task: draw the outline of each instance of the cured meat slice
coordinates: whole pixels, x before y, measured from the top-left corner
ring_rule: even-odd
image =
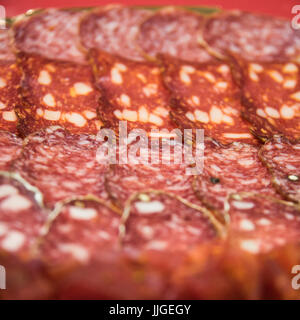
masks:
[[[181,128],[187,129],[192,128],[204,129],[204,135],[214,138],[222,143],[229,143],[235,141],[239,141],[256,144],[256,140],[250,132],[248,123],[242,119],[240,114],[242,109],[240,101],[240,90],[233,80],[229,65],[222,63],[210,63],[200,64],[190,63],[165,56],[161,57],[165,68],[164,79],[165,83],[172,93],[171,108],[171,116]]]
[[[21,74],[17,68],[15,61],[15,57],[10,41],[9,32],[10,28],[0,30],[0,130],[3,130],[13,132],[17,132],[17,117],[14,109],[19,102],[19,91],[21,76]]]
[[[222,225],[218,223],[210,212],[198,207],[199,211],[190,206],[185,202],[180,201],[175,197],[170,194],[157,192],[153,193],[142,193],[134,195],[130,200],[124,210],[122,218],[121,233],[122,238],[125,249],[144,252],[150,250],[167,252],[169,253],[179,251],[184,252],[200,244],[213,239],[222,231]]]
[[[120,121],[127,121],[128,131],[135,129],[141,129],[149,133],[154,129],[166,129],[170,131],[175,128],[169,117],[169,93],[163,85],[160,69],[155,64],[143,62],[134,62],[96,50],[91,50],[91,57],[94,63],[96,70],[96,84],[102,94],[99,110],[99,114],[101,119],[107,127],[112,128],[117,131],[118,130]]]
[[[85,13],[83,10],[61,9],[48,9],[30,16],[24,16],[24,18],[17,20],[13,27],[16,47],[19,51],[34,54],[38,54],[47,58],[74,62],[79,63],[86,63],[85,55],[79,50],[79,22]]]
[[[23,71],[22,92],[23,104],[16,110],[20,119],[19,131],[24,136],[46,127],[53,125],[60,125],[66,128],[73,133],[89,133],[96,134],[101,127],[101,123],[97,118],[96,110],[98,105],[99,93],[94,89],[92,72],[88,66],[80,65],[69,62],[65,62],[46,59],[36,55],[29,55],[23,53],[19,55],[19,63]]]
[[[103,255],[104,253],[118,249],[119,239],[119,221],[121,216],[117,211],[100,199],[87,198],[79,198],[65,204],[60,208],[52,212],[44,226],[38,248],[40,253],[47,262],[47,268],[58,268],[61,272],[64,267],[68,269],[71,265],[80,263],[87,264],[93,256]]]
[[[12,255],[16,255],[25,259],[31,257],[34,243],[38,237],[42,226],[47,216],[47,212],[42,209],[40,200],[42,195],[33,192],[32,186],[20,183],[21,179],[15,179],[13,175],[1,172],[0,177],[0,249]]]
[[[132,145],[129,145],[127,154],[125,154],[127,161],[123,161],[125,155],[121,153],[122,159],[116,164],[111,165],[110,169],[106,176],[106,187],[109,194],[115,204],[119,207],[123,207],[128,199],[137,192],[151,189],[162,190],[176,195],[193,203],[199,202],[193,190],[192,185],[193,180],[197,172],[195,169],[201,170],[202,162],[201,151],[203,155],[203,149],[198,150],[198,158],[196,163],[195,149],[189,148],[180,144],[176,143],[164,141],[164,143],[158,147],[152,148],[143,147],[139,149],[139,154],[135,154],[131,150]],[[119,152],[119,161],[120,159],[120,151]]]
[[[253,254],[261,253],[269,251],[290,243],[297,243],[299,238],[300,216],[300,209],[293,203],[271,198],[261,196],[261,194],[256,194],[252,195],[246,194],[237,194],[231,196],[229,202],[229,213],[231,222],[229,229],[229,233],[234,237],[235,241],[239,241],[241,248]]]
[[[11,132],[17,132],[17,126],[18,120],[15,111],[16,106],[20,103],[19,90],[21,78],[21,74],[17,68],[17,64],[13,61],[5,61],[1,60],[0,63],[0,130],[3,130]],[[1,45],[1,39],[0,42]]]
[[[13,164],[12,169],[20,173],[22,177],[41,190],[45,198],[45,204],[50,207],[54,206],[56,202],[61,201],[74,196],[84,196],[90,194],[101,197],[105,197],[104,186],[104,175],[108,168],[105,158],[101,160],[98,151],[100,147],[101,143],[97,142],[96,137],[91,135],[73,135],[59,127],[50,127],[28,137],[22,153]]]
[[[300,66],[293,63],[242,63],[243,85],[242,83],[243,103],[245,106],[244,117],[252,124],[253,128],[254,134],[264,140],[271,137],[275,134],[282,134],[291,140],[296,140],[300,138]]]
[[[265,145],[260,149],[260,156],[262,160],[268,167],[273,177],[273,182],[276,189],[284,196],[289,199],[293,201],[300,202],[300,143],[293,144],[283,137],[278,136],[274,136],[271,140],[267,141]]]
[[[254,191],[266,195],[271,195],[275,196],[276,192],[272,187],[271,181],[271,177],[267,169],[261,162],[258,155],[258,147],[236,142],[226,146],[221,145],[211,140],[205,140],[204,162],[203,173],[196,176],[194,183],[194,187],[198,197],[211,209],[222,211],[226,210],[226,200],[231,193],[246,192],[250,192]]]
[[[148,56],[155,58],[158,53],[165,54],[174,56],[184,60],[202,62],[207,62],[213,59],[206,50],[199,45],[198,38],[205,20],[204,16],[185,10],[173,7],[168,7],[162,9],[151,16],[142,23],[140,27],[140,31],[137,39],[137,43]]]
[[[214,16],[208,20],[203,30],[203,37],[206,43],[216,52],[218,56],[228,56],[228,54],[234,55],[247,60],[260,62],[265,61],[284,60],[282,61],[294,60],[298,61],[300,54],[300,33],[292,28],[289,20],[273,17],[260,15],[238,11],[227,12]]]
[[[14,159],[18,157],[22,149],[22,140],[12,133],[1,131],[0,132],[0,170],[3,171],[9,170],[11,163]]]
[[[95,10],[85,16],[80,25],[80,34],[82,45],[87,49],[97,48],[112,54],[118,54],[126,58],[139,61],[145,60],[139,49],[137,49],[136,40],[138,28],[142,21],[151,15],[150,10],[144,10],[131,7],[126,7],[118,5],[111,5],[104,8]]]

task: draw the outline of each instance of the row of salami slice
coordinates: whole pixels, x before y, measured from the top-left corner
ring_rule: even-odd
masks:
[[[170,131],[178,126],[182,130],[187,126],[205,129],[206,135],[228,144],[234,141],[258,143],[249,130],[250,125],[255,136],[264,139],[276,133],[283,134],[296,141],[299,137],[299,74],[297,61],[299,54],[299,34],[290,28],[288,21],[239,12],[222,13],[211,17],[206,17],[191,11],[170,7],[154,12],[130,7],[116,6],[107,7],[90,11],[58,10],[52,9],[17,19],[13,26],[14,44],[17,54],[19,68],[23,74],[20,92],[22,99],[14,104],[19,120],[19,133],[24,136],[37,130],[52,125],[61,125],[75,133],[96,133],[101,127],[110,126],[114,128],[120,120],[126,120],[131,128],[140,128],[148,131],[165,128]],[[4,113],[6,118],[17,119],[16,115]],[[235,78],[230,74],[233,60]],[[270,95],[276,89],[277,96]],[[224,47],[231,49],[225,53]],[[204,92],[198,90],[200,84]],[[218,29],[227,31],[221,34]],[[255,52],[252,57],[248,51]],[[264,33],[258,32],[263,27]]]

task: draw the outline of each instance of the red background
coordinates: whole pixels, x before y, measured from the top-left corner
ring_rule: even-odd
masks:
[[[285,17],[292,18],[291,9],[295,4],[300,4],[300,0],[226,0],[202,0],[204,1],[187,0],[122,0],[117,1],[117,3],[132,5],[188,5],[215,6],[227,9],[237,9]],[[0,0],[0,4],[6,8],[6,15],[11,16],[26,12],[28,10],[33,8],[58,7],[94,6],[116,2],[112,0],[61,0]]]

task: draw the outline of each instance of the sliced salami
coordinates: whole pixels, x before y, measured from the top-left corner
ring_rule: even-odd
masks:
[[[30,16],[26,16],[22,19],[17,20],[13,27],[16,47],[19,51],[34,54],[38,54],[47,58],[74,62],[79,63],[86,63],[84,54],[79,49],[79,22],[84,14],[84,10],[60,9],[48,9]]]
[[[88,66],[80,65],[72,63],[46,59],[36,55],[21,53],[19,56],[19,63],[23,72],[22,89],[22,106],[16,110],[20,119],[20,124],[19,129],[21,134],[25,136],[38,130],[53,125],[60,125],[66,128],[73,133],[89,133],[96,134],[101,127],[101,123],[97,117],[96,111],[98,105],[99,93],[94,89],[92,72]]]
[[[266,195],[275,195],[276,193],[272,186],[271,177],[267,169],[261,162],[258,155],[258,148],[252,145],[235,142],[230,145],[224,146],[210,140],[205,140],[204,165],[203,173],[196,177],[194,184],[195,191],[201,200],[211,209],[219,210],[224,212],[226,208],[226,200],[231,193],[244,192],[250,192],[254,191]]]
[[[254,134],[264,140],[271,137],[275,134],[282,134],[291,140],[298,140],[300,136],[300,69],[299,65],[292,63],[242,63],[243,84],[242,82],[243,103],[245,107],[243,114],[246,119],[252,124]]]
[[[292,143],[283,137],[275,136],[270,140],[265,143],[260,150],[260,156],[262,160],[268,167],[273,177],[273,181],[274,185],[280,193],[288,199],[296,202],[300,202],[300,143]]]
[[[229,65],[222,63],[198,64],[187,62],[164,56],[165,57],[161,57],[165,68],[164,79],[165,83],[172,93],[171,108],[171,116],[180,127],[184,129],[194,128],[203,129],[205,136],[211,137],[225,144],[236,141],[240,141],[248,143],[257,144],[256,140],[250,132],[249,125],[246,121],[241,118],[241,114],[242,106],[240,102],[240,92],[239,88],[235,83],[231,74]]]
[[[299,238],[300,216],[300,211],[298,207],[292,203],[272,198],[264,197],[260,194],[248,195],[241,195],[237,194],[230,197],[229,204],[229,211],[231,223],[230,222],[229,234],[234,237],[235,241],[239,241],[240,247],[244,250],[254,254],[263,253],[291,243],[297,243]]]
[[[0,169],[1,171],[5,171],[10,169],[11,162],[16,158],[18,157],[21,152],[22,148],[22,140],[19,138],[14,134],[8,132],[0,131]]]
[[[108,168],[104,158],[101,162],[97,151],[101,144],[97,142],[96,137],[91,135],[73,135],[59,127],[50,127],[30,136],[26,140],[26,144],[21,155],[17,158],[12,167],[12,169],[20,173],[22,177],[41,190],[44,195],[46,205],[52,207],[58,202],[74,196],[84,196],[90,194],[101,197],[105,197],[104,186],[104,175]]]
[[[19,90],[21,78],[21,74],[16,66],[15,57],[11,44],[11,40],[9,34],[10,28],[0,30],[0,130],[3,130],[11,132],[17,132],[17,117],[14,109],[20,101],[19,94]]]
[[[260,15],[238,11],[232,11],[219,14],[209,19],[206,24],[203,30],[203,37],[205,41],[218,55],[227,56],[231,54],[247,60],[252,60],[257,62],[278,60],[287,61],[292,59],[298,61],[300,54],[300,33],[292,28],[289,20],[273,17]]]
[[[200,244],[216,238],[218,232],[222,230],[222,226],[218,224],[214,225],[215,219],[213,215],[209,216],[208,211],[197,210],[180,201],[175,197],[169,194],[156,192],[157,193],[141,193],[134,196],[124,209],[123,220],[123,244],[126,250],[131,250],[143,252],[152,250],[167,253],[179,251],[184,252]]]
[[[173,7],[168,7],[160,10],[143,22],[140,27],[140,31],[137,39],[137,43],[146,54],[152,58],[156,58],[157,53],[166,54],[190,61],[207,62],[213,59],[206,50],[199,45],[198,38],[205,20],[204,16],[202,16],[193,12]]]
[[[0,249],[10,254],[25,258],[30,258],[33,252],[31,251],[36,240],[40,234],[41,228],[47,217],[47,213],[36,200],[40,198],[40,196],[28,190],[33,188],[26,188],[27,186],[22,184],[17,180],[2,172],[0,176]]]
[[[81,41],[84,47],[87,49],[97,48],[112,54],[118,54],[126,58],[143,62],[144,58],[141,52],[137,49],[136,40],[139,26],[145,19],[151,15],[151,11],[117,5],[111,5],[101,9],[95,10],[85,16],[80,25],[80,31]]]
[[[194,171],[196,163],[196,159],[194,155],[195,150],[172,141],[169,142],[165,141],[163,145],[153,148],[141,147],[136,153],[131,151],[134,145],[129,145],[127,154],[121,153],[123,162],[119,161],[117,164],[111,165],[110,169],[106,176],[107,180],[106,186],[109,194],[115,204],[120,207],[123,207],[128,199],[137,192],[151,189],[162,190],[176,195],[193,203],[199,202],[192,188],[192,183],[196,173]],[[199,161],[198,166],[201,170],[201,162]],[[199,158],[202,156],[199,153]]]
[[[96,201],[91,199],[80,198],[66,204],[51,215],[44,226],[38,248],[40,253],[46,261],[48,268],[59,268],[62,272],[63,266],[67,269],[74,264],[88,264],[91,258],[99,255],[100,253],[112,251],[118,249],[119,239],[119,222],[121,215],[110,206],[100,199]]]
[[[97,50],[91,50],[91,57],[94,63],[96,71],[96,84],[102,94],[99,110],[99,115],[105,126],[118,130],[120,121],[127,121],[128,131],[135,129],[140,129],[145,130],[148,134],[153,129],[164,129],[171,130],[175,128],[169,117],[169,94],[163,84],[160,70],[157,65],[152,63],[131,61],[120,57],[111,55]]]

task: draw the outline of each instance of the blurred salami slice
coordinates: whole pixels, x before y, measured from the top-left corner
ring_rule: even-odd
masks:
[[[26,144],[21,155],[13,164],[13,169],[21,174],[22,177],[41,190],[44,195],[46,206],[53,207],[59,201],[76,196],[84,196],[90,194],[101,197],[105,197],[104,186],[104,175],[108,168],[104,158],[101,162],[97,151],[101,144],[96,141],[96,137],[91,135],[73,135],[59,127],[50,127],[30,136],[26,140]]]
[[[6,252],[23,258],[27,258],[31,256],[34,243],[38,237],[42,226],[45,221],[47,216],[47,211],[43,210],[39,201],[41,197],[29,190],[28,186],[22,184],[17,180],[9,177],[9,175],[1,173],[0,176],[0,249]]]
[[[150,133],[152,129],[166,129],[170,131],[175,128],[169,117],[169,94],[162,81],[161,72],[157,65],[152,63],[131,61],[120,57],[111,55],[97,50],[91,50],[91,57],[94,63],[96,70],[96,84],[102,94],[99,110],[99,115],[105,126],[118,131],[120,121],[127,121],[128,132],[134,129],[141,129],[146,131],[146,133]]]
[[[97,118],[96,110],[98,105],[99,93],[94,89],[92,72],[88,66],[81,65],[70,62],[65,62],[46,59],[36,55],[20,53],[19,56],[19,64],[23,72],[22,89],[21,87],[23,101],[22,105],[16,110],[20,119],[19,131],[24,136],[46,127],[53,125],[60,125],[66,128],[73,133],[89,133],[96,134],[101,127],[101,123]]]
[[[276,136],[263,145],[260,151],[260,156],[262,160],[268,167],[273,177],[273,182],[278,191],[286,197],[286,198],[296,202],[300,202],[300,143],[292,143],[288,141],[284,137]]]
[[[137,192],[152,189],[161,190],[169,192],[193,203],[199,202],[191,186],[197,172],[195,169],[201,170],[202,163],[201,152],[203,156],[203,149],[198,149],[198,159],[196,164],[195,150],[187,146],[183,146],[175,141],[163,141],[163,145],[152,147],[142,147],[135,153],[135,145],[129,145],[126,153],[119,153],[119,160],[121,154],[122,158],[117,164],[111,165],[110,169],[106,176],[107,180],[106,186],[109,194],[115,204],[120,207],[124,207],[127,200]],[[126,161],[124,163],[124,156]]]
[[[229,201],[230,227],[229,233],[234,237],[235,241],[239,241],[240,247],[244,250],[254,254],[267,252],[285,245],[298,242],[300,231],[300,210],[292,203],[272,198],[264,197],[260,194],[248,195],[241,195],[237,194],[232,196]]]
[[[284,61],[293,60],[298,61],[300,54],[300,35],[299,30],[297,31],[292,29],[290,21],[279,18],[254,14],[240,11],[227,12],[214,16],[208,20],[203,30],[203,38],[212,49],[216,51],[218,55],[227,56],[231,54],[247,60],[260,61]]]
[[[197,210],[180,201],[173,196],[163,193],[141,193],[133,197],[124,210],[123,217],[123,242],[124,248],[143,252],[149,250],[160,251],[169,253],[179,251],[184,252],[202,243],[204,243],[215,238],[222,229],[220,224],[214,224],[215,220],[214,216],[207,211]]]
[[[277,192],[272,188],[271,177],[266,167],[261,162],[258,155],[258,147],[236,142],[226,146],[223,146],[213,141],[205,140],[204,163],[203,173],[196,177],[194,186],[198,196],[210,209],[214,209],[222,211],[226,209],[226,200],[231,193],[244,192],[256,192],[262,194],[275,196]]]
[[[11,162],[16,158],[18,157],[21,152],[22,148],[22,140],[15,135],[11,133],[2,131],[0,131],[0,169],[1,171],[5,171],[10,169]]]
[[[206,62],[213,59],[204,48],[200,47],[198,39],[204,23],[204,17],[193,12],[173,7],[167,7],[157,12],[144,21],[141,25],[139,34],[137,39],[137,43],[148,56],[155,58],[158,53],[167,54],[184,60],[200,62]]]
[[[145,19],[151,15],[150,11],[117,5],[111,5],[102,9],[94,11],[85,16],[80,25],[80,31],[81,41],[84,47],[87,49],[97,48],[112,54],[117,54],[129,59],[140,61],[144,60],[143,54],[137,49],[136,40],[139,26]]]
[[[15,46],[19,51],[34,54],[38,54],[47,58],[52,59],[62,60],[79,63],[86,63],[84,54],[78,49],[79,45],[79,22],[85,12],[82,10],[49,9],[18,20],[14,25]]]
[[[275,134],[282,134],[292,141],[300,139],[300,69],[299,65],[292,63],[241,63],[243,78],[242,84],[243,102],[245,106],[244,116],[252,125],[254,134],[264,140],[271,137]]]
[[[66,270],[71,265],[80,263],[87,264],[92,257],[96,257],[104,252],[112,251],[117,249],[119,241],[119,222],[121,215],[103,201],[95,201],[82,198],[70,202],[64,205],[54,216],[50,216],[43,228],[43,235],[40,241],[39,252],[47,262],[47,267],[53,268],[57,268],[62,271],[65,266]]]
[[[257,144],[256,140],[250,132],[249,125],[246,121],[241,118],[241,114],[242,106],[240,102],[240,91],[232,77],[229,65],[222,63],[198,64],[190,63],[165,56],[161,57],[165,68],[164,79],[165,83],[172,93],[171,108],[171,116],[180,128],[186,129],[193,128],[204,129],[205,136],[211,137],[225,144],[236,141]]]
[[[18,69],[15,61],[16,59],[11,44],[11,40],[9,35],[10,31],[8,24],[6,29],[1,29],[0,32],[0,130],[3,130],[11,132],[17,132],[17,117],[14,110],[20,101],[19,94],[19,90],[21,78],[21,74]]]

